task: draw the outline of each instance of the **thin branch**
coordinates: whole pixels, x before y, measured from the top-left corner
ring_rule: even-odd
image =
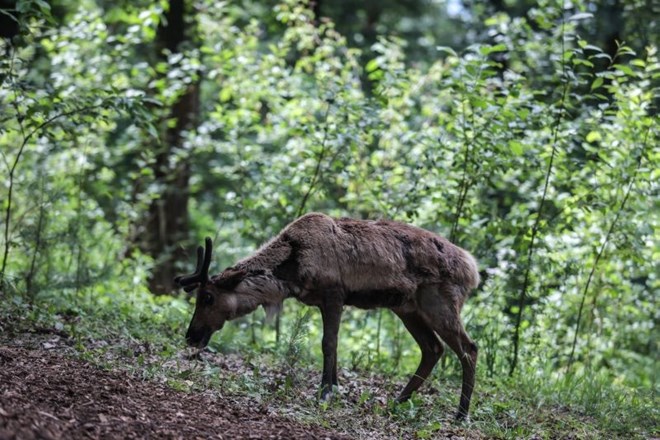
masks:
[[[324,117],[324,134],[321,145],[321,150],[318,156],[317,162],[315,168],[314,174],[311,181],[307,191],[303,197],[297,213],[296,217],[300,216],[304,210],[308,199],[315,187],[320,171],[322,162],[324,158],[326,151],[326,144],[328,136],[328,131],[327,120],[329,113],[331,105],[332,104],[328,103]]]
[[[34,298],[34,294],[32,290],[32,282],[36,272],[36,264],[42,242],[42,232],[45,213],[45,204],[44,200],[45,184],[45,178],[42,174],[41,178],[40,203],[34,250],[32,255],[30,267],[29,271],[25,278],[26,282],[26,290],[30,299]]]
[[[647,144],[650,126],[646,133],[642,148],[635,171],[631,177],[628,186],[615,217],[610,226],[603,242],[597,254],[583,291],[577,317],[572,345],[568,363],[568,368],[572,367],[578,337],[583,310],[590,285],[597,268],[599,262],[609,241],[611,235],[617,223],[620,216],[624,209],[635,181],[636,176],[641,166],[645,148]]]
[[[14,99],[11,104],[16,113],[15,117],[19,125],[23,141],[20,147],[13,165],[9,168],[7,160],[6,162],[9,169],[9,184],[5,217],[4,244],[4,250],[2,264],[0,271],[0,289],[4,283],[6,267],[10,245],[9,240],[9,227],[11,215],[12,200],[14,183],[14,173],[19,160],[26,144],[25,133],[22,121],[23,120],[18,105],[18,94],[16,91],[17,87],[13,79],[13,74],[15,55],[16,51],[12,50],[12,55],[9,74],[8,75],[14,89]]]
[[[463,100],[463,114],[462,121],[463,135],[465,146],[463,169],[462,177],[459,192],[459,197],[455,216],[450,233],[449,240],[453,242],[458,229],[458,225],[461,215],[468,188],[468,178],[467,178],[469,163],[470,144],[467,134],[465,124],[466,113],[465,104],[465,100]]]
[[[56,120],[60,118],[86,112],[92,110],[106,106],[107,104],[104,100],[101,103],[93,105],[86,106],[78,108],[64,112],[59,113],[49,118],[30,131],[27,136],[24,140],[24,144],[28,142],[31,137],[40,130]]]
[[[96,105],[86,106],[63,112],[54,115],[35,127],[29,133],[25,134],[21,120],[20,113],[17,113],[17,119],[21,128],[23,139],[15,159],[9,171],[9,184],[5,214],[4,249],[2,264],[0,267],[0,287],[4,281],[10,245],[9,238],[9,230],[13,197],[14,181],[14,174],[24,150],[32,136],[56,120],[60,118],[84,112],[105,106],[105,102]]]
[[[7,170],[8,171],[9,171],[11,167],[10,167],[8,159],[4,152],[0,150],[0,156],[1,156]]]
[[[564,1],[562,1],[561,10],[562,17],[561,30],[561,55],[560,55],[562,71],[563,89],[559,105],[559,110],[556,116],[553,127],[553,135],[551,155],[546,172],[542,196],[539,205],[536,218],[533,227],[529,246],[526,259],[526,265],[523,285],[518,300],[518,309],[515,322],[513,344],[513,355],[510,368],[509,375],[512,376],[517,366],[520,340],[520,330],[527,294],[531,269],[531,262],[534,248],[535,240],[539,230],[544,206],[546,201],[550,178],[552,172],[557,149],[559,127],[564,113],[565,100],[568,90],[568,82],[566,78],[566,67],[564,58],[565,44],[565,20],[563,19],[564,9]]]
[[[78,185],[76,199],[76,210],[75,239],[76,268],[75,285],[76,296],[79,293],[82,274],[82,249],[80,233],[81,229],[82,208],[83,186],[83,182],[86,171],[84,166],[81,166],[78,177]],[[86,157],[86,149],[83,149],[83,157]],[[76,143],[77,145],[77,138]]]
[[[324,158],[326,151],[326,144],[328,136],[328,128],[327,121],[331,105],[331,102],[328,102],[323,121],[324,125],[324,134],[321,145],[321,152],[319,153],[313,177],[308,189],[304,195],[297,211],[296,218],[300,216],[304,210],[308,199],[310,196],[317,182],[321,167],[321,164]],[[276,344],[279,344],[281,331],[281,320],[279,312],[275,319],[275,334]],[[288,349],[292,349],[290,345]]]
[[[462,132],[465,145],[465,149],[463,171],[459,193],[459,198],[455,216],[450,233],[449,240],[453,242],[458,231],[458,224],[460,220],[468,191],[473,182],[473,178],[468,178],[468,171],[470,156],[470,143],[467,137],[467,132],[465,122],[466,117],[465,98],[462,104],[463,109],[462,124]],[[477,82],[480,77],[482,70],[481,64],[472,84],[472,93],[476,88]],[[472,126],[474,131],[475,124],[474,115],[474,108],[470,108],[471,112],[470,117]],[[474,137],[473,142],[477,141],[476,135]]]

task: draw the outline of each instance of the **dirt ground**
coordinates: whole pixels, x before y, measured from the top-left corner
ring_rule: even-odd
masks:
[[[228,439],[333,439],[346,438],[319,427],[302,425],[286,418],[269,414],[267,408],[248,402],[214,398],[206,395],[180,392],[156,383],[138,380],[125,374],[105,371],[82,361],[69,358],[54,350],[30,349],[0,345],[0,440],[104,438],[141,439],[155,438],[186,439],[205,438]]]

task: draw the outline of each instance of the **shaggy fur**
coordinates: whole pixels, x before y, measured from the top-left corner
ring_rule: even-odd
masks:
[[[188,341],[194,345],[205,345],[213,332],[222,327],[224,321],[247,314],[261,305],[272,313],[278,309],[285,298],[293,297],[306,304],[319,307],[323,316],[324,332],[323,342],[324,368],[321,397],[327,397],[336,382],[336,355],[337,335],[342,308],[346,305],[368,308],[384,307],[393,310],[402,320],[422,349],[422,359],[418,370],[400,395],[399,400],[406,400],[424,381],[444,350],[438,336],[458,354],[463,366],[463,390],[458,418],[466,418],[474,382],[477,348],[466,334],[460,319],[460,311],[469,294],[480,282],[476,261],[471,254],[434,233],[407,224],[384,220],[372,221],[344,218],[336,219],[320,213],[309,213],[293,222],[251,256],[242,260],[213,278],[199,289],[197,306],[188,333]]]
[[[369,221],[346,218],[335,219],[320,213],[310,213],[289,224],[282,232],[263,246],[253,255],[237,263],[226,271],[245,271],[244,286],[239,290],[247,292],[257,290],[268,294],[267,302],[272,302],[270,296],[281,297],[282,290],[310,305],[318,305],[319,301],[313,293],[323,287],[339,287],[346,297],[355,296],[368,291],[374,304],[366,308],[379,307],[381,301],[375,292],[396,292],[401,295],[400,304],[414,303],[416,290],[422,285],[452,282],[462,287],[465,298],[480,282],[476,260],[466,251],[454,245],[442,237],[417,227],[388,220]]]

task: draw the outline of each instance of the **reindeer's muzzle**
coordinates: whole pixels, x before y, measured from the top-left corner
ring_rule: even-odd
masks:
[[[213,332],[212,330],[198,329],[194,329],[190,328],[186,335],[186,341],[189,346],[192,346],[200,349],[206,347],[211,337]]]

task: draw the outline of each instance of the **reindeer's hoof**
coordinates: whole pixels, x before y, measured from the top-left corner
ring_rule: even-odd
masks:
[[[406,395],[402,395],[404,394],[400,395],[395,399],[395,403],[398,404],[404,403],[405,402],[409,400],[411,396],[410,394]]]
[[[319,399],[321,402],[325,402],[330,403],[333,399],[334,395],[332,387],[322,387],[319,393]]]
[[[469,422],[469,414],[465,412],[461,411],[460,411],[456,414],[455,418],[455,422],[458,423]]]

